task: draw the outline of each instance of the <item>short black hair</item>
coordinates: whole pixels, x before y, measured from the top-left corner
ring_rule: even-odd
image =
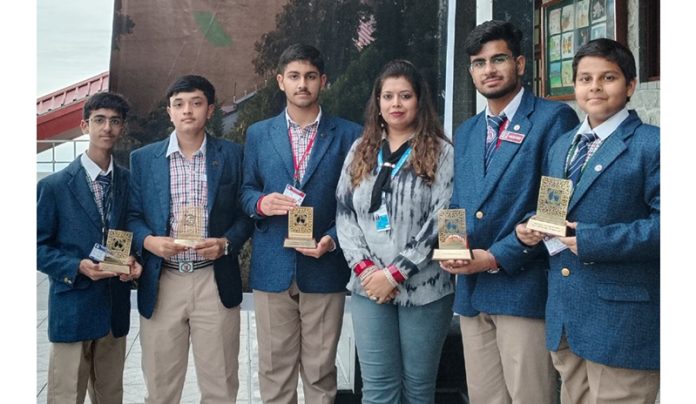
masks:
[[[215,104],[215,87],[205,78],[198,75],[185,75],[178,78],[170,85],[166,91],[167,104],[172,96],[182,92],[192,92],[196,90],[199,90],[203,92],[209,105]]]
[[[504,40],[512,53],[513,57],[521,56],[521,42],[523,34],[519,29],[509,22],[497,20],[489,20],[475,27],[468,35],[464,43],[464,48],[469,56],[477,55],[481,50],[483,45],[491,41],[500,40]]]
[[[577,68],[581,59],[585,57],[600,57],[615,63],[618,65],[624,76],[627,84],[637,78],[635,58],[632,53],[627,47],[616,41],[606,38],[599,38],[589,42],[580,48],[575,55],[572,63],[573,75],[573,83],[576,80]]]
[[[130,109],[130,106],[128,102],[122,95],[111,92],[101,92],[95,94],[88,98],[83,107],[83,119],[86,120],[90,118],[92,111],[99,109],[110,109],[115,111],[121,115],[121,118],[125,120]]]
[[[319,50],[313,46],[305,44],[296,43],[291,45],[284,50],[280,56],[277,68],[278,74],[282,74],[289,63],[296,61],[302,61],[307,62],[314,66],[318,69],[320,74],[324,74],[324,60]]]

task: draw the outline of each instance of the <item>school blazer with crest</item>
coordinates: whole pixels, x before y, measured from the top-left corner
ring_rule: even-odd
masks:
[[[48,319],[48,335],[51,342],[74,342],[98,339],[105,336],[111,331],[114,337],[122,337],[129,332],[131,282],[122,282],[116,277],[94,281],[79,272],[79,262],[88,257],[95,243],[103,243],[102,220],[91,189],[87,181],[87,174],[78,157],[64,169],[41,180],[37,185],[37,269],[48,275],[49,282]],[[127,170],[114,163],[112,182],[113,201],[109,228],[125,230],[129,177]]]
[[[252,249],[250,283],[253,289],[269,292],[280,292],[288,289],[294,277],[300,290],[309,293],[330,293],[344,291],[350,276],[350,271],[341,251],[335,227],[336,205],[335,193],[343,162],[352,144],[361,132],[361,125],[323,113],[300,189],[307,194],[301,206],[314,207],[314,238],[318,241],[325,235],[330,235],[337,245],[336,251],[326,253],[318,259],[305,256],[290,248],[284,248],[283,243],[288,234],[288,215],[261,217],[256,213],[256,204],[261,196],[274,192],[283,193],[287,184],[293,184],[294,165],[285,111],[275,117],[256,123],[249,127],[245,145],[244,182],[242,196],[242,206],[245,213],[255,220],[255,229],[252,239]]]
[[[468,242],[471,249],[489,249],[503,269],[494,274],[485,272],[472,275],[458,275],[454,311],[462,315],[472,317],[481,312],[543,319],[547,292],[546,273],[548,266],[543,247],[527,248],[517,238],[514,232],[515,227],[529,211],[536,208],[541,172],[546,154],[554,140],[578,124],[577,114],[566,104],[535,97],[529,89],[525,89],[521,102],[512,120],[507,126],[507,130],[524,135],[524,139],[519,143],[504,140],[495,152],[487,172],[484,176],[485,137],[487,128],[485,110],[466,121],[457,129],[454,140],[455,156],[455,177],[451,208],[466,208]]]
[[[242,299],[242,288],[238,257],[238,253],[252,231],[252,223],[242,212],[239,206],[239,193],[242,181],[242,171],[243,153],[240,145],[227,140],[206,135],[206,168],[208,196],[208,237],[225,237],[230,241],[229,254],[214,261],[214,276],[221,301],[225,307],[230,308],[239,305]],[[128,218],[128,229],[134,233],[133,241],[136,251],[144,258],[143,270],[138,289],[138,309],[145,318],[151,318],[157,299],[162,259],[146,250],[143,245],[145,238],[150,235],[157,236],[169,236],[170,194],[170,177],[169,160],[165,154],[170,141],[168,137],[163,140],[143,147],[131,153],[131,182]]]
[[[580,357],[610,366],[623,368],[653,370],[659,369],[660,327],[660,132],[658,127],[644,124],[634,111],[629,111],[629,117],[606,139],[588,161],[569,202],[568,221],[579,223],[576,230],[578,256],[568,249],[550,258],[548,303],[546,309],[546,341],[548,350],[557,351],[564,330],[571,350]],[[559,138],[550,151],[546,173],[552,177],[564,178],[566,157],[578,128]],[[569,276],[562,275],[563,267],[569,270]]]

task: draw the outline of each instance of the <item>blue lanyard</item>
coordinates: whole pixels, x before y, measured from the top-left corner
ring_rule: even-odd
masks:
[[[402,156],[393,168],[391,174],[391,178],[394,178],[399,170],[403,165],[412,151],[412,147],[409,147]],[[378,155],[378,165],[380,171],[384,163],[383,162],[382,149],[380,148]]]

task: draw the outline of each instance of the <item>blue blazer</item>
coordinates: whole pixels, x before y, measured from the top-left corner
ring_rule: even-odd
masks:
[[[48,319],[48,334],[50,342],[74,342],[97,339],[105,336],[111,331],[115,338],[128,334],[130,314],[130,282],[121,282],[117,277],[95,281],[79,273],[79,262],[88,257],[95,243],[101,243],[103,235],[101,217],[92,192],[87,181],[87,174],[78,157],[66,168],[39,181],[37,187],[37,269],[48,275],[49,282]],[[109,228],[125,230],[129,178],[127,170],[114,164],[112,189],[113,203]]]
[[[214,274],[221,301],[225,307],[230,308],[239,305],[242,299],[242,289],[238,257],[238,252],[250,235],[252,228],[251,221],[243,215],[239,206],[239,192],[242,180],[242,165],[243,157],[241,145],[207,135],[206,158],[207,187],[208,191],[209,237],[226,237],[230,243],[229,255],[221,257],[214,262]],[[131,187],[128,217],[128,229],[134,233],[134,244],[137,252],[142,255],[144,263],[138,290],[138,309],[145,318],[151,318],[157,298],[162,259],[143,248],[144,239],[149,235],[166,236],[170,234],[169,224],[170,206],[170,183],[169,160],[165,155],[169,142],[169,138],[146,146],[131,153]]]
[[[660,143],[659,128],[642,123],[634,111],[630,111],[630,115],[602,144],[588,162],[569,203],[568,221],[579,222],[576,231],[578,256],[567,250],[550,258],[549,293],[546,314],[547,348],[553,351],[557,350],[564,329],[571,350],[582,358],[614,367],[637,369],[659,369],[660,319]],[[566,157],[577,129],[566,134],[555,143],[549,154],[548,175],[563,178]],[[566,277],[560,273],[563,268],[569,269],[570,275]]]
[[[546,280],[547,263],[541,247],[530,249],[521,244],[514,233],[515,226],[528,212],[536,207],[541,172],[545,156],[553,141],[578,123],[577,114],[565,104],[535,97],[529,90],[525,89],[521,102],[507,130],[526,135],[520,144],[503,141],[493,156],[487,175],[484,175],[484,158],[486,130],[485,110],[464,122],[456,131],[454,140],[455,154],[455,179],[451,207],[466,209],[468,239],[471,249],[489,249],[503,269],[497,274],[482,273],[458,276],[454,312],[467,316],[476,316],[479,312],[537,318],[543,318],[547,287]]]
[[[286,215],[280,216],[260,217],[256,212],[256,204],[261,196],[274,192],[283,193],[286,185],[293,183],[294,166],[285,113],[284,111],[277,116],[254,124],[248,128],[245,147],[244,182],[241,199],[244,212],[255,220],[255,229],[252,239],[252,250],[250,284],[253,289],[269,292],[287,291],[294,277],[301,291],[311,293],[328,293],[344,291],[350,276],[350,272],[339,245],[335,227],[336,204],[335,193],[343,162],[354,140],[360,135],[361,127],[354,123],[323,113],[316,138],[300,188],[306,193],[302,206],[314,207],[314,237],[317,241],[325,235],[330,235],[337,244],[337,250],[325,254],[319,259],[304,256],[293,249],[283,247],[283,243],[288,234],[288,219]]]

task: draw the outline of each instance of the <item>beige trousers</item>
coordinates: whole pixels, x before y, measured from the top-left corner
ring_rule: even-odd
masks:
[[[572,352],[564,336],[557,352],[551,352],[554,365],[561,375],[562,382],[561,395],[561,403],[566,404],[598,404],[602,403],[621,404],[654,404],[658,393],[660,381],[660,371],[651,371],[617,368],[604,365],[581,358]]]
[[[337,346],[341,331],[345,298],[345,292],[322,294],[300,292],[294,281],[287,291],[279,293],[270,293],[254,290],[254,299],[259,358],[259,381],[261,397],[265,404],[297,404],[297,386],[298,370],[302,378],[305,402],[315,404],[332,404],[337,392],[337,370],[335,365]]]
[[[94,404],[121,404],[123,395],[123,372],[125,359],[126,337],[114,338],[111,333],[99,339],[72,343],[52,343],[49,359],[47,404],[80,404],[84,402],[86,391],[89,391],[90,401]]]
[[[545,346],[544,320],[521,317],[481,313],[475,317],[460,317],[468,392],[471,404],[551,404],[557,402],[556,382],[557,378],[550,356]]]
[[[163,268],[160,276],[158,299],[151,319],[140,317],[140,338],[142,350],[142,366],[147,392],[145,402],[149,404],[171,404],[180,402],[188,363],[189,343],[192,347],[197,378],[202,404],[227,404],[236,402],[238,387],[238,366],[240,322],[240,307],[226,309],[220,301],[212,265],[189,273]]]

